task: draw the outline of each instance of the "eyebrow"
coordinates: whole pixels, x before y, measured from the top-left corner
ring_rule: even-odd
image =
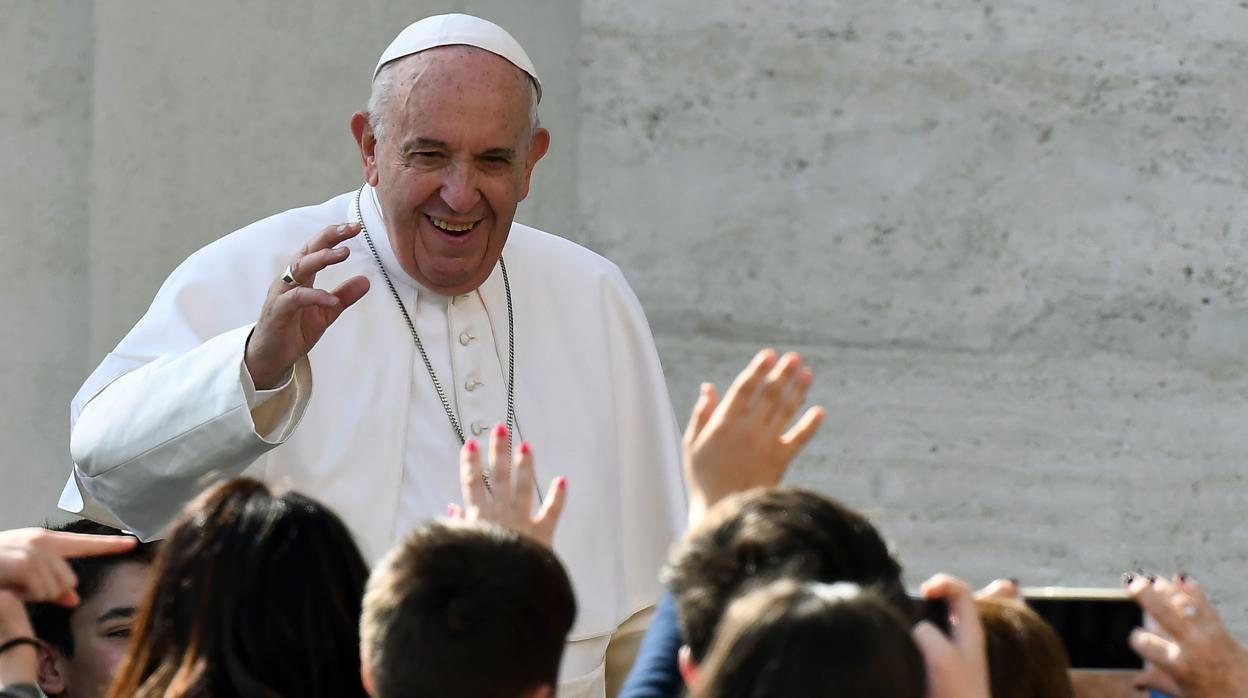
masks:
[[[133,618],[137,612],[137,607],[129,606],[131,607],[113,607],[97,618],[96,623],[102,623],[117,619],[128,619]]]
[[[448,144],[443,141],[421,137],[417,137],[408,141],[404,142],[401,148],[401,152],[408,152],[422,148],[433,148],[445,150],[449,149]],[[511,148],[492,148],[477,154],[477,157],[504,157],[510,159],[515,158],[515,149]]]

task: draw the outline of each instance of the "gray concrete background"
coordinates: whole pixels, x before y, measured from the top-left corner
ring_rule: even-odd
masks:
[[[816,397],[830,418],[791,476],[873,513],[916,580],[943,568],[978,582],[1013,575],[1027,584],[1111,585],[1123,569],[1188,570],[1207,582],[1233,619],[1248,618],[1248,600],[1236,582],[1248,569],[1243,463],[1248,455],[1248,208],[1242,204],[1248,172],[1248,3],[890,0],[665,2],[321,2],[314,13],[290,3],[0,0],[0,206],[7,218],[2,280],[13,321],[4,322],[3,437],[0,526],[35,522],[49,513],[67,467],[66,404],[82,378],[140,314],[166,273],[192,249],[259,216],[348,190],[360,176],[346,117],[364,100],[374,59],[401,26],[426,13],[464,9],[500,21],[529,49],[547,86],[542,115],[555,140],[520,219],[585,243],[619,263],[638,291],[654,327],[678,412],[684,417],[700,379],[726,383],[760,345],[798,349],[817,370]]]

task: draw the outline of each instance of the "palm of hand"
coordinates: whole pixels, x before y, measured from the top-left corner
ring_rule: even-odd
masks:
[[[814,376],[796,354],[787,354],[777,362],[774,351],[764,350],[740,373],[720,403],[713,385],[704,384],[683,439],[685,474],[690,490],[690,516],[692,522],[717,502],[730,494],[758,487],[778,484],[792,459],[815,433],[822,419],[822,407],[811,407],[795,425],[789,426],[805,398]]]

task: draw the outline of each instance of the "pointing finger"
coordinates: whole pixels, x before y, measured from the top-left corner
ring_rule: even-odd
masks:
[[[65,532],[48,532],[47,537],[48,549],[64,557],[84,557],[117,554],[133,549],[138,541],[135,537],[127,536],[97,535],[91,534],[80,534]]]

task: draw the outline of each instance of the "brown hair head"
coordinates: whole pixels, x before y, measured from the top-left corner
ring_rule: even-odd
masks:
[[[1069,674],[1069,661],[1059,636],[1042,618],[1020,601],[992,599],[982,599],[976,601],[985,633],[991,685],[991,695],[995,698],[1073,698],[1074,693]]]
[[[210,489],[189,505],[172,528],[155,563],[152,585],[137,618],[129,651],[109,694],[111,698],[173,698],[241,696],[271,698],[364,697],[358,670],[358,616],[368,569],[348,530],[337,516],[318,502],[293,492],[276,497],[259,481],[239,478]]]
[[[564,644],[577,612],[571,585],[564,568],[551,550],[527,537],[491,524],[454,524],[435,522],[415,532],[383,560],[369,580],[361,623],[361,655],[371,677],[375,697],[453,695],[459,698],[511,698],[543,685],[555,686]]]
[[[693,698],[753,698],[761,696],[863,698],[923,698],[926,688],[924,661],[910,634],[910,624],[881,595],[851,583],[825,584],[780,580],[735,600],[728,609],[706,661],[701,665]]]
[[[674,549],[663,577],[676,601],[681,634],[695,661],[701,661],[709,648],[713,633],[731,599],[778,579],[826,582],[850,581],[863,586],[872,586],[906,618],[913,612],[901,581],[901,569],[876,529],[862,515],[821,494],[788,486],[752,490],[727,498],[712,508],[697,528],[689,533]]]

